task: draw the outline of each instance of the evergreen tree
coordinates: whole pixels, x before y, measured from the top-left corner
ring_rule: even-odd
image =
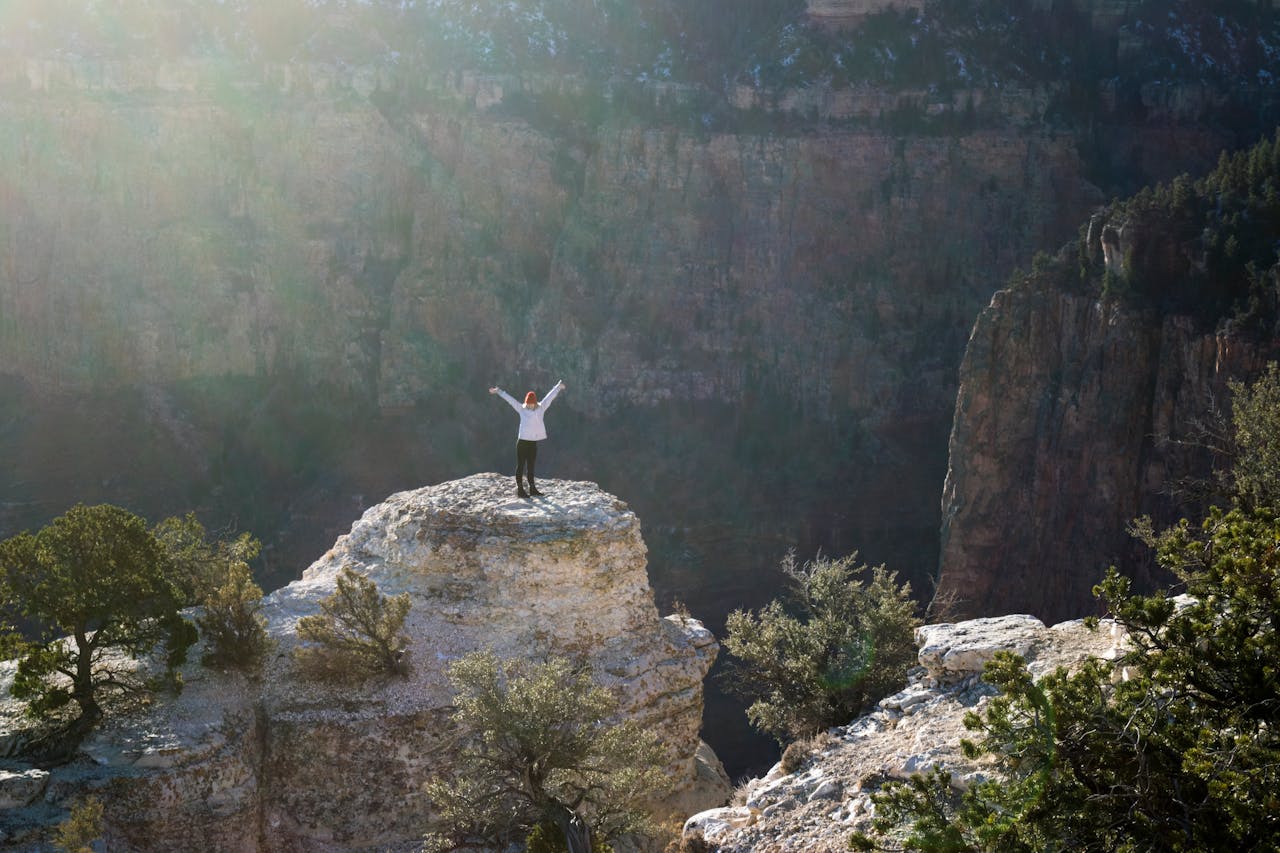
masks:
[[[133,675],[130,658],[143,657],[163,643],[170,675],[183,662],[197,632],[179,611],[185,602],[175,566],[142,518],[118,507],[77,505],[34,535],[25,532],[0,543],[0,598],[11,615],[25,617],[41,627],[39,638],[30,642],[12,633],[8,639],[21,653],[12,691],[17,698],[29,700],[29,712],[40,718],[74,701],[80,713],[67,731],[73,741],[88,731],[102,716],[102,694],[139,691],[145,686]]]
[[[728,674],[734,688],[754,701],[747,711],[752,724],[781,740],[801,738],[828,727],[845,723],[905,683],[907,670],[916,658],[913,631],[917,623],[908,585],[897,586],[895,574],[880,566],[872,569],[869,581],[861,577],[869,567],[856,565],[857,553],[836,560],[821,557],[800,567],[791,553],[784,558],[781,568],[791,582],[788,600],[773,600],[757,614],[739,610],[728,615],[725,648],[735,659]]]
[[[301,618],[298,623],[298,636],[307,643],[295,650],[295,656],[304,673],[316,679],[338,682],[364,679],[380,673],[404,673],[408,665],[404,655],[410,639],[401,632],[411,604],[408,592],[394,597],[383,596],[374,582],[345,566],[337,576],[335,592],[320,602],[320,613]]]
[[[645,806],[663,793],[669,783],[660,768],[667,762],[657,739],[634,721],[614,722],[618,704],[611,692],[596,684],[589,669],[556,656],[540,663],[500,659],[491,652],[474,652],[453,663],[448,673],[456,692],[453,720],[462,736],[453,776],[432,781],[427,789],[450,836],[434,838],[436,847],[505,846],[529,837],[544,838],[551,827],[559,831],[571,853],[590,850],[601,842],[649,830]]]
[[[971,714],[965,723],[983,737],[965,748],[971,755],[991,755],[1002,778],[981,783],[958,796],[945,772],[890,787],[877,797],[876,829],[886,838],[904,821],[912,825],[902,849],[960,851],[1182,851],[1275,850],[1280,843],[1280,672],[1280,514],[1273,509],[1214,509],[1198,531],[1184,522],[1162,538],[1158,559],[1185,583],[1186,597],[1132,595],[1127,580],[1112,569],[1097,590],[1128,635],[1129,649],[1115,661],[1090,660],[1073,673],[1061,669],[1036,683],[1018,656],[1002,652],[987,667],[983,676],[1002,691],[981,715]],[[880,841],[856,835],[852,844],[859,849],[883,849]]]

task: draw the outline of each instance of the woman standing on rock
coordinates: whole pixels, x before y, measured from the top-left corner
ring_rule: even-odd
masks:
[[[560,380],[539,404],[535,391],[527,391],[523,405],[519,403],[506,392],[496,386],[489,389],[489,394],[498,394],[516,411],[520,418],[517,446],[516,484],[519,497],[524,498],[541,495],[535,485],[534,473],[537,451],[537,442],[546,439],[547,435],[543,419],[546,410],[562,390],[567,386]],[[524,491],[522,478],[527,465],[528,493]]]

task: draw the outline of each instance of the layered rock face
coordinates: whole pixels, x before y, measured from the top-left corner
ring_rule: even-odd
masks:
[[[42,525],[74,501],[121,503],[153,519],[196,509],[211,527],[245,527],[264,540],[263,585],[283,585],[378,495],[503,464],[513,431],[483,391],[496,383],[543,390],[562,377],[572,388],[556,414],[547,472],[604,483],[646,517],[657,589],[716,621],[734,606],[759,606],[777,589],[776,562],[788,550],[864,553],[926,590],[937,563],[938,495],[965,337],[993,286],[1040,248],[1058,246],[1101,198],[1097,148],[1133,182],[1204,169],[1238,139],[1142,101],[1152,127],[1135,126],[1127,103],[1107,115],[1116,124],[1088,143],[1048,117],[1053,93],[1022,88],[835,86],[816,78],[783,92],[740,81],[729,100],[664,82],[630,106],[569,76],[438,71],[408,74],[395,65],[226,63],[198,60],[75,61],[63,55],[0,58],[0,421],[0,537]]]
[[[393,496],[370,510],[300,580],[267,597],[265,611],[276,646],[260,677],[250,681],[189,667],[184,692],[145,711],[113,718],[85,745],[95,764],[56,769],[25,806],[0,815],[9,845],[29,844],[76,798],[98,790],[106,806],[107,844],[131,850],[414,850],[430,821],[430,806],[421,793],[422,782],[448,767],[453,732],[447,717],[452,694],[444,673],[449,662],[470,651],[487,648],[506,658],[564,654],[589,660],[602,683],[618,692],[622,714],[640,721],[666,743],[676,792],[667,807],[684,814],[726,800],[729,785],[712,754],[700,742],[702,681],[718,650],[713,637],[693,619],[658,616],[646,576],[646,552],[636,517],[623,503],[590,483],[553,480],[542,485],[546,497],[530,502],[515,497],[506,477],[481,475]],[[369,682],[359,687],[332,687],[302,680],[291,663],[298,618],[318,611],[318,602],[333,592],[336,575],[348,566],[375,581],[384,595],[409,594],[413,604],[405,627],[410,639],[410,676]],[[31,780],[15,777],[3,789],[26,792]]]
[[[874,810],[870,797],[889,781],[903,781],[937,767],[948,771],[954,784],[961,789],[991,773],[988,764],[963,755],[960,739],[975,737],[962,723],[967,712],[981,713],[996,690],[982,680],[983,665],[1001,650],[1023,655],[1034,678],[1062,666],[1073,668],[1088,657],[1114,658],[1125,640],[1113,623],[1103,620],[1097,630],[1090,630],[1078,620],[1047,627],[1033,616],[1013,615],[920,627],[916,632],[920,665],[911,671],[906,688],[882,700],[874,711],[817,737],[800,768],[788,773],[779,762],[767,775],[740,785],[734,804],[695,815],[686,822],[686,835],[698,830],[719,852],[732,853],[766,850],[803,850],[807,853],[835,853],[848,850],[848,838],[852,831],[868,831]]]
[[[939,589],[965,616],[1025,610],[1050,620],[1094,611],[1092,591],[1109,564],[1144,565],[1126,525],[1145,513],[1166,524],[1189,510],[1167,493],[1181,478],[1208,475],[1208,453],[1196,446],[1208,411],[1228,406],[1227,381],[1254,377],[1276,353],[1274,346],[1201,330],[1192,318],[1127,310],[1118,304],[1040,287],[999,291],[976,322],[963,363],[944,494]],[[1139,586],[1150,587],[1158,578],[1138,576]]]

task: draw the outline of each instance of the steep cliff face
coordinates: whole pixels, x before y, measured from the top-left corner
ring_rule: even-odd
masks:
[[[512,363],[520,370],[564,370],[597,411],[667,399],[742,402],[745,377],[761,375],[824,420],[849,407],[881,421],[901,407],[902,369],[922,327],[950,330],[980,297],[977,270],[1013,261],[1078,219],[1098,195],[1084,180],[1073,141],[1047,133],[905,138],[876,131],[825,132],[818,135],[701,134],[607,122],[591,135],[543,116],[533,124],[497,109],[383,110],[382,94],[343,89],[337,97],[301,98],[270,78],[241,96],[205,89],[190,93],[132,89],[127,110],[88,86],[5,101],[4,234],[9,261],[0,279],[0,351],[8,370],[47,392],[215,376],[275,376],[287,371],[398,407],[433,398],[448,379]],[[930,396],[944,396],[950,381],[926,368],[917,379]]]
[[[1194,319],[1126,309],[1117,302],[1033,286],[998,292],[977,320],[964,358],[944,494],[939,592],[955,599],[960,614],[1029,612],[1051,620],[1093,611],[1092,588],[1109,564],[1144,565],[1126,528],[1133,518],[1147,513],[1166,524],[1188,509],[1167,493],[1181,478],[1207,475],[1209,456],[1195,446],[1202,438],[1198,430],[1211,408],[1227,405],[1227,380],[1252,378],[1277,351],[1272,344],[1203,331]],[[1149,587],[1157,578],[1140,575],[1139,584]]]
[[[430,821],[430,805],[421,794],[422,783],[448,765],[450,745],[448,662],[472,650],[487,648],[502,656],[581,655],[621,700],[620,712],[659,734],[672,759],[668,769],[677,790],[668,807],[687,813],[725,800],[729,786],[713,755],[700,748],[702,681],[718,650],[713,637],[694,619],[658,616],[646,575],[646,551],[634,513],[592,483],[552,480],[543,485],[546,497],[532,502],[515,498],[505,477],[481,475],[393,496],[370,510],[298,581],[268,596],[265,612],[276,648],[252,682],[191,667],[183,694],[111,720],[84,746],[94,763],[56,769],[26,801],[0,815],[11,850],[31,844],[64,809],[89,790],[105,790],[107,843],[132,850],[414,850]],[[302,680],[290,663],[297,621],[333,591],[336,575],[347,566],[374,580],[385,595],[410,594],[413,604],[406,626],[413,669],[407,678],[371,682],[357,688],[329,687]]]
[[[1148,589],[1157,581],[1150,552],[1127,535],[1126,526],[1138,515],[1151,515],[1157,528],[1205,513],[1205,502],[1229,503],[1220,475],[1232,462],[1229,381],[1251,381],[1280,350],[1275,243],[1279,224],[1280,138],[1224,158],[1214,170],[1194,181],[1185,177],[1101,209],[1057,257],[1039,257],[1031,274],[995,297],[974,326],[963,364],[943,502],[940,591],[966,615],[1025,610],[1052,619],[1091,611],[1091,587],[1113,563]]]

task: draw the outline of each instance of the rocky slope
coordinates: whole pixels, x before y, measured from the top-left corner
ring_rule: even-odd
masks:
[[[685,823],[685,834],[699,832],[721,853],[791,851],[830,853],[847,850],[850,833],[867,830],[874,810],[870,797],[888,781],[903,780],[936,767],[948,770],[958,788],[983,777],[984,759],[970,760],[961,752],[960,739],[972,736],[962,724],[965,713],[981,711],[995,691],[981,679],[982,667],[997,651],[1006,650],[1023,655],[1032,673],[1038,677],[1061,666],[1071,667],[1089,656],[1113,658],[1124,637],[1115,633],[1114,623],[1104,621],[1093,631],[1077,620],[1048,627],[1032,616],[1016,615],[924,626],[916,630],[920,665],[910,673],[910,683],[901,691],[882,700],[875,711],[813,739],[807,758],[791,773],[778,764],[766,775],[739,786],[733,805],[696,814]]]
[[[659,619],[646,575],[646,552],[636,517],[625,504],[590,483],[552,480],[543,485],[546,496],[533,502],[515,499],[506,477],[482,475],[395,495],[371,509],[298,581],[267,597],[265,612],[276,648],[260,675],[248,680],[189,666],[183,693],[111,719],[85,745],[86,760],[46,772],[9,764],[2,782],[7,808],[0,815],[5,849],[30,849],[77,799],[98,791],[106,806],[106,841],[111,850],[298,850],[322,851],[415,849],[431,817],[420,785],[448,763],[450,748],[448,662],[473,649],[490,648],[502,656],[583,655],[621,699],[621,712],[645,723],[669,748],[677,792],[667,806],[682,815],[726,799],[729,787],[713,754],[699,743],[703,679],[717,652],[715,640],[696,620],[674,616]],[[414,603],[406,625],[413,671],[407,678],[374,681],[357,688],[335,688],[301,680],[291,663],[297,619],[315,611],[345,566],[373,579],[385,595],[409,593]]]

